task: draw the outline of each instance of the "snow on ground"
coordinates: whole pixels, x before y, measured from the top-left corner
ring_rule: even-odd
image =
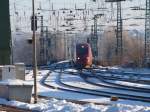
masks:
[[[147,83],[150,82],[150,69],[146,68],[129,68],[113,67],[107,67],[107,68],[106,70],[106,66],[104,70],[99,70],[103,73],[96,73],[97,75],[104,76],[108,78],[109,78],[110,75],[112,78],[117,78],[129,80],[136,81],[138,82],[138,80],[143,80],[143,82],[146,81]],[[135,84],[136,87],[140,86],[139,87],[143,86],[139,84]],[[133,84],[129,83],[128,84],[126,83],[128,85],[133,86]],[[115,79],[113,82],[116,83]],[[122,84],[125,84],[123,81]],[[101,67],[100,67],[101,69],[103,68]],[[145,86],[144,84],[143,87]],[[118,81],[117,82],[118,84]],[[120,83],[121,85],[121,82]],[[146,86],[147,88],[147,85]]]
[[[17,79],[9,79],[1,81],[0,80],[0,85],[32,85],[28,83],[28,82]]]
[[[105,103],[109,103],[110,98],[98,97],[90,95],[81,94],[73,92],[70,92],[59,90],[56,88],[57,89],[48,88],[42,85],[38,82],[38,95],[52,97],[60,99],[67,99],[72,100],[85,101],[92,102]],[[51,73],[51,76],[49,80],[49,77],[46,81],[46,83],[54,86],[58,86],[57,85],[55,82],[55,75],[57,75],[57,73]],[[28,74],[26,75],[26,79],[29,84],[33,84],[33,82],[32,71],[27,71]],[[38,74],[37,79],[39,81],[41,80],[43,76],[47,74],[50,71],[48,70],[44,70],[37,72],[42,74]],[[50,84],[49,81],[52,81]],[[53,78],[53,82],[52,80],[51,78]]]
[[[112,102],[112,104],[110,105],[96,105],[91,103],[82,105],[77,104],[65,101],[66,100],[59,100],[52,98],[48,100],[43,99],[41,100],[36,104],[31,104],[15,101],[8,101],[4,99],[0,98],[0,104],[3,104],[18,107],[24,109],[29,109],[33,111],[48,112],[150,112],[150,104],[148,103],[143,104],[139,103],[131,102],[133,101],[119,102],[118,103]]]
[[[47,88],[41,85],[38,87],[40,88],[39,95],[53,97],[61,99],[67,99],[71,100],[86,101],[90,102],[103,103],[109,103],[110,98],[109,100],[109,98],[99,97],[98,97],[91,95],[82,94],[74,92],[71,92],[59,90],[57,88],[55,89],[50,89],[52,88],[47,89]],[[46,84],[56,87],[61,87],[61,84],[60,86],[58,81],[57,83],[57,79],[58,73],[51,73],[51,77],[48,77],[47,81],[46,79]]]
[[[76,73],[79,71],[75,69],[67,69],[65,70],[64,71]]]
[[[112,66],[114,67],[106,67],[110,70],[116,72],[122,72],[131,73],[144,74],[150,75],[150,69],[146,68],[124,68],[116,66]]]
[[[150,85],[144,84],[135,83],[123,81],[109,80],[106,81],[108,82],[115,83],[116,84],[129,86],[134,87],[138,87],[150,89]]]
[[[140,93],[132,91],[125,92],[127,91],[125,90],[120,90],[112,88],[109,88],[97,86],[89,84],[83,81],[83,80],[80,76],[74,75],[72,75],[66,74],[62,76],[62,82],[68,85],[75,86],[75,87],[79,87],[88,89],[100,91],[111,92],[113,91],[115,93],[130,94],[130,95],[145,96],[149,97],[149,94],[147,93],[141,93],[140,91]],[[97,80],[97,78],[89,78],[86,80],[92,81],[90,80],[95,79],[95,80],[91,82],[93,82],[98,84],[102,84],[104,83],[99,80]]]
[[[41,98],[37,104],[31,104],[15,101],[8,101],[4,99],[0,98],[0,104],[3,104],[17,107],[21,108],[34,110],[42,112],[150,112],[150,103],[141,102],[135,101],[119,100],[116,102],[109,101],[109,98],[99,97],[88,95],[71,92],[67,92],[56,89],[51,89],[44,86],[39,83],[39,82],[45,74],[46,75],[49,71],[47,70],[42,70],[38,72],[37,80],[38,78],[38,94],[44,96],[54,97],[55,98],[50,98],[46,100]],[[83,105],[76,104],[74,103],[68,102],[65,100],[57,100],[60,99],[64,99],[75,99],[84,101],[99,102],[108,103],[108,105],[96,105],[92,103],[87,104]],[[32,73],[31,71],[27,71],[26,79],[29,84],[33,84],[33,80]],[[53,75],[57,75],[57,73],[53,73]],[[47,84],[49,80],[48,78],[47,82]],[[59,99],[54,99],[57,98]]]

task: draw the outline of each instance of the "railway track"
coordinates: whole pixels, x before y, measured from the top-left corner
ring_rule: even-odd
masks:
[[[111,84],[111,85],[114,85],[114,86],[120,86],[120,87],[124,87],[129,89],[135,89],[135,90],[140,92],[140,91],[143,91],[143,92],[149,92],[150,93],[150,88],[144,88],[144,87],[133,87],[133,86],[127,86],[127,85],[117,84],[109,81],[110,79],[109,78],[106,79],[106,78],[100,77],[98,76],[98,78],[101,78],[105,83]],[[141,84],[142,83],[136,82],[134,84]],[[126,82],[131,82],[132,83],[132,81],[128,80]],[[117,80],[117,79],[116,79]],[[143,83],[142,84],[143,84]],[[145,83],[144,83],[145,84]],[[150,84],[150,83],[149,84]]]
[[[88,89],[80,87],[77,87],[66,84],[61,81],[61,78],[63,73],[68,73],[65,71],[61,70],[63,71],[59,72],[57,70],[57,73],[59,73],[59,76],[58,80],[62,87],[55,87],[45,83],[45,81],[49,75],[48,74],[46,78],[45,76],[45,80],[44,79],[43,84],[47,86],[48,87],[54,88],[55,90],[55,88],[65,91],[75,92],[85,94],[97,96],[101,96],[110,98],[112,96],[116,96],[121,99],[131,100],[142,101],[146,102],[150,102],[150,97],[139,96],[135,95],[119,94],[120,93],[107,92],[98,90]],[[68,72],[70,74],[72,72]],[[146,92],[150,92],[148,91],[146,90]],[[74,73],[77,74],[79,73]]]
[[[132,83],[136,83],[145,84],[150,84],[150,81],[149,80],[145,80],[137,79],[139,80],[131,79],[127,79],[116,77],[104,77],[106,76],[102,77],[107,80],[113,80],[124,81]]]
[[[145,77],[148,77],[146,76],[150,77],[150,73],[143,73],[139,72],[141,73],[134,72],[120,71],[114,71],[108,68],[101,68],[95,67],[97,68],[90,68],[93,70],[97,73],[104,73],[117,74],[125,75],[129,75],[140,76],[138,75],[142,76],[141,75]]]
[[[53,70],[52,68],[51,71],[59,73],[59,77],[58,78],[59,84],[60,84],[62,85],[58,87],[45,83],[46,80],[49,76],[49,74],[46,75],[41,82],[41,84],[50,88],[57,89],[65,91],[74,92],[85,94],[97,96],[102,96],[111,98],[109,97],[113,96],[116,96],[120,98],[121,99],[134,100],[139,101],[150,102],[150,97],[148,97],[137,95],[120,94],[119,93],[109,92],[97,90],[89,89],[78,87],[73,86],[63,83],[63,81],[61,79],[63,73],[68,74],[76,75],[80,74],[81,72],[79,74],[78,70],[77,72],[65,71],[65,70],[62,65],[60,68],[60,66],[55,68],[57,68],[57,71],[53,66]],[[119,89],[128,91],[141,92],[142,94],[142,92],[146,93],[150,93],[150,90],[145,88],[145,89],[137,87],[124,86],[117,84],[116,84],[106,81],[107,76],[105,77],[104,75],[104,77],[101,75],[95,75],[97,79],[98,79],[102,82],[104,82],[100,85],[93,83],[89,82],[85,77],[81,77],[86,79],[84,79],[86,83],[90,83],[92,85],[98,86],[102,86],[106,88]],[[103,71],[97,71],[96,74],[99,73],[113,73],[115,72],[105,71],[107,72]],[[88,74],[85,74],[81,76],[87,75]],[[99,68],[95,68],[93,69],[97,69]],[[92,73],[93,73],[92,69],[91,68]],[[121,74],[119,73],[118,73],[119,75]],[[94,75],[90,75],[92,76]]]
[[[103,82],[103,85],[99,85],[101,86],[105,85],[104,86],[106,85],[106,88],[108,85],[108,88],[110,84],[112,87],[113,88],[115,88],[125,90],[129,90],[127,91],[131,90],[132,91],[133,90],[137,92],[145,92],[150,93],[150,88],[136,87],[125,85],[117,84],[112,82],[106,81],[109,80],[113,79],[109,76],[108,75],[106,79],[103,75],[98,75],[100,74],[96,75],[98,74],[94,72],[96,71],[90,70],[90,74],[88,73],[89,74],[82,72],[80,72],[80,74],[83,74],[79,76],[83,76],[84,79],[86,79],[86,77],[94,77],[98,79],[102,82]],[[79,73],[75,73],[69,72],[69,73],[74,75],[78,75]],[[129,78],[127,81],[128,82],[132,82]],[[66,72],[65,72],[63,73],[68,73]],[[85,81],[88,82],[88,80]],[[97,84],[95,83],[94,83],[92,84]],[[117,78],[116,79],[117,81]]]
[[[87,93],[80,91],[77,90],[67,89],[63,87],[59,87],[53,86],[49,84],[48,84],[45,82],[48,77],[50,76],[50,72],[42,78],[40,82],[41,84],[49,88],[56,89],[64,91],[73,92],[84,94],[88,94]],[[67,101],[79,104],[83,104],[92,103],[94,102],[83,101],[73,100],[67,100]],[[95,103],[93,104],[102,105],[110,105],[112,104],[106,103]],[[95,95],[91,93],[91,94],[88,95]]]
[[[72,88],[74,88],[78,90],[83,91],[83,89],[85,93],[93,95],[100,96],[109,97],[110,98],[112,96],[116,96],[120,98],[121,99],[126,99],[130,100],[143,101],[150,102],[150,97],[148,97],[133,95],[121,94],[112,92],[108,92],[97,90],[90,89],[86,89],[82,87],[77,87],[66,84],[61,81],[61,74],[60,77],[60,83],[65,86]]]
[[[146,74],[138,73],[140,74],[134,73],[128,72],[130,73],[126,72],[115,72],[108,70],[109,71],[105,70],[107,71],[94,71],[95,74],[100,74],[98,75],[104,78],[102,79],[111,80],[116,80],[129,82],[134,83],[149,84],[150,84],[150,81],[149,80],[145,80],[139,78],[142,76],[143,77],[148,77],[150,80],[150,74]],[[111,74],[108,76],[106,76],[102,74]],[[128,78],[124,78],[124,76],[128,76]]]
[[[144,76],[141,74],[139,74],[135,76],[132,74],[132,76],[130,72],[127,76],[127,72],[126,75],[122,75],[120,72],[116,72],[104,71],[99,71],[101,70],[97,71],[91,69],[89,70],[85,70],[85,72],[89,72],[93,73],[91,74],[93,75],[85,74],[92,77],[95,76],[96,74],[97,77],[101,77],[105,80],[110,80],[125,81],[131,83],[136,83],[134,84],[138,83],[143,84],[150,85],[150,80],[148,80],[144,80],[139,78],[138,76],[142,75],[143,78]],[[150,74],[149,76],[147,76],[149,74],[146,74],[145,78],[146,77],[149,77],[149,79],[150,79],[150,78]],[[108,75],[103,75],[105,74],[110,74]],[[90,72],[92,71],[94,71],[94,72]],[[128,77],[123,77],[126,76]],[[94,75],[92,74],[94,73]]]
[[[99,84],[92,82],[88,80],[87,81],[88,75],[83,73],[81,76],[82,76],[84,80],[88,83],[93,84],[97,86],[109,87],[110,88],[118,89],[132,91],[141,92],[145,92],[150,93],[150,89],[146,88],[136,87],[124,85],[122,85],[114,83],[108,81],[100,75],[93,74],[93,77],[97,78],[100,82],[101,82],[103,83]],[[107,79],[109,79],[108,77]],[[91,78],[91,75],[90,76]]]

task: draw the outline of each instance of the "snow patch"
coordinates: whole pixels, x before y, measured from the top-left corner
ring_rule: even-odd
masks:
[[[31,84],[30,84],[27,82],[17,79],[9,79],[1,81],[0,80],[0,85],[33,85]]]

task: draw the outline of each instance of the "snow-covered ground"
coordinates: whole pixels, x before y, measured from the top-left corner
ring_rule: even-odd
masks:
[[[42,99],[44,100],[39,100],[41,101],[36,104],[29,104],[21,102],[15,101],[6,101],[5,99],[1,99],[0,97],[0,104],[3,104],[18,107],[24,109],[29,109],[33,111],[48,112],[150,112],[150,104],[148,103],[136,103],[132,101],[121,101],[116,103],[114,102],[113,101],[111,105],[96,105],[91,103],[82,105],[77,104],[65,101],[66,100],[59,100],[52,98],[48,100]]]
[[[62,76],[62,82],[68,85],[75,86],[75,87],[79,87],[98,91],[112,92],[124,94],[137,95],[141,96],[141,95],[146,97],[147,96],[148,98],[149,94],[150,93],[140,93],[132,91],[128,91],[126,94],[126,90],[120,90],[112,88],[109,88],[97,86],[90,84],[87,83],[83,81],[83,79],[81,77],[73,75],[74,76],[66,74]],[[93,82],[98,84],[102,84],[103,86],[103,84],[104,83],[99,80],[94,80]],[[88,79],[86,80],[90,80],[92,79]]]
[[[116,84],[129,86],[134,87],[138,87],[150,89],[150,85],[146,84],[141,84],[129,82],[124,81],[120,81],[110,80],[106,80],[109,82],[115,83]]]
[[[31,104],[15,101],[8,101],[4,99],[0,98],[0,104],[3,104],[17,107],[21,108],[34,110],[42,112],[150,112],[150,103],[135,101],[123,100],[119,100],[115,102],[111,101],[110,100],[109,98],[99,97],[94,96],[90,95],[82,94],[71,92],[63,91],[61,90],[48,88],[42,85],[40,82],[45,75],[50,71],[48,70],[39,70],[37,77],[38,81],[38,94],[42,96],[47,96],[51,98],[45,99],[39,99],[39,102],[36,104]],[[28,83],[29,84],[33,84],[33,82],[32,71],[28,70],[26,72],[26,79]],[[94,103],[89,103],[82,105],[69,102],[70,99],[75,100],[76,98],[76,100],[92,102]],[[51,73],[52,78],[48,78],[46,83],[56,84],[55,80],[53,80],[58,73]],[[73,81],[73,83],[76,83],[76,81],[83,81],[81,80],[75,80],[70,76],[69,82]],[[95,105],[94,102],[97,102],[106,104],[108,105]],[[59,99],[65,99],[63,100],[57,100]],[[72,71],[70,68],[69,71]],[[62,80],[66,81],[65,79]],[[62,77],[65,78],[65,77],[66,76]],[[52,81],[52,82],[50,83],[50,81]]]

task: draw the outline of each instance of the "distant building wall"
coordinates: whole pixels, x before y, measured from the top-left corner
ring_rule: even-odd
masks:
[[[86,42],[88,37],[89,37],[89,34],[85,34],[83,35],[82,33],[78,34],[71,35],[67,34],[64,34],[64,32],[59,32],[55,33],[49,33],[47,38],[45,38],[46,40],[44,44],[45,48],[47,53],[46,54],[47,59],[45,60],[48,62],[63,61],[61,60],[74,59],[75,57],[75,49],[76,43]],[[31,33],[27,33],[19,31],[20,32],[12,33],[13,41],[13,59],[14,63],[22,62],[26,64],[27,65],[32,65],[32,35]],[[37,60],[39,65],[46,64],[44,60],[44,63],[41,62],[40,51],[41,46],[40,43],[40,36],[38,33],[36,37],[37,41]]]
[[[32,35],[31,33],[17,32],[12,34],[13,40],[13,62],[15,63],[22,62],[26,64],[27,65],[32,65]],[[39,47],[40,47],[39,43],[39,39],[38,35],[36,36],[37,42],[37,58],[39,64]]]
[[[56,33],[52,34],[49,35],[50,43],[48,46],[48,61],[58,61],[66,59],[65,58],[65,51],[66,53],[65,46],[66,46],[65,42],[65,38],[63,33],[57,33],[55,34]]]

